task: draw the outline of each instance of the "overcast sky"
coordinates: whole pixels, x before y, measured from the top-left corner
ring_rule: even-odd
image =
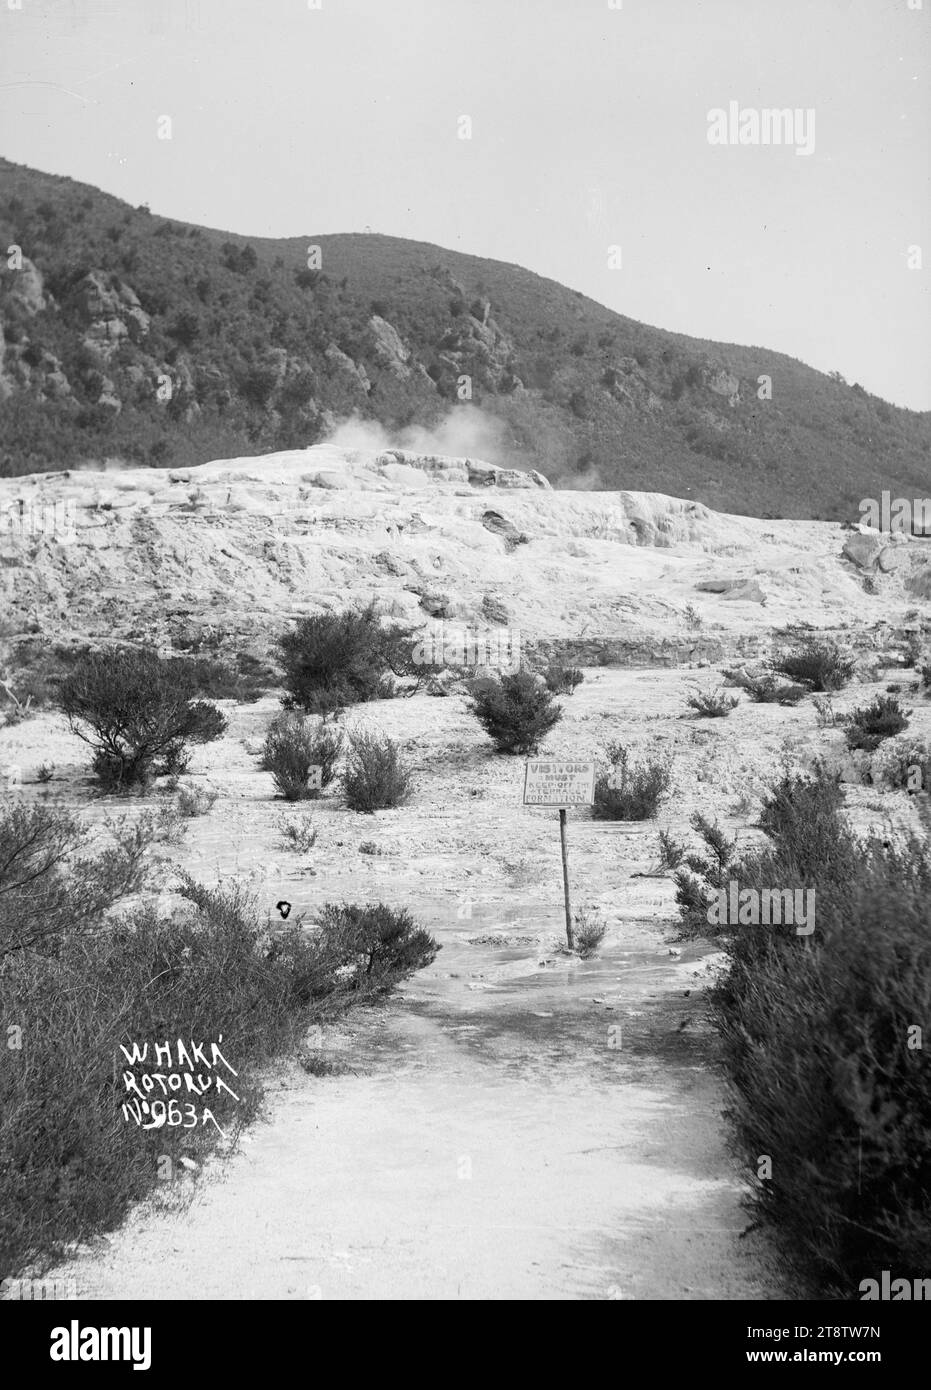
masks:
[[[834,369],[899,405],[931,409],[931,192],[931,0],[626,0],[613,10],[609,0],[318,0],[224,0],[0,0],[0,151],[17,162],[85,181],[160,214],[256,236],[375,230],[521,264],[649,324],[700,336],[782,350],[825,371]],[[813,150],[795,152],[811,135],[810,117],[795,129],[798,144],[709,144],[709,110],[746,108],[814,111]],[[909,247],[921,247],[924,269],[908,269]],[[171,139],[158,139],[159,117],[171,117]],[[621,247],[621,268],[608,268],[610,246]],[[459,139],[461,116],[471,117],[471,139]]]

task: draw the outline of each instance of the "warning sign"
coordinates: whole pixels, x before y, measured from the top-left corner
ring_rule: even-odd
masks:
[[[533,759],[526,762],[523,804],[528,805],[556,807],[566,807],[574,805],[591,805],[594,798],[595,762],[556,761],[541,759]]]

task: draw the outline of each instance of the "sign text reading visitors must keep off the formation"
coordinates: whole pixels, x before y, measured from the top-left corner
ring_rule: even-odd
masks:
[[[594,795],[595,762],[556,761],[543,759],[529,759],[526,764],[523,803],[527,805],[557,807],[592,804]]]

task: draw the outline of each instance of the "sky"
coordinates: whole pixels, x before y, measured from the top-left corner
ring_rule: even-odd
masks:
[[[371,230],[520,264],[642,322],[695,336],[779,350],[912,410],[931,409],[931,0],[0,0],[0,152],[13,161],[92,184],[157,214],[249,235],[288,236]],[[771,108],[793,113],[780,144],[760,113]],[[729,111],[722,132],[709,112]]]

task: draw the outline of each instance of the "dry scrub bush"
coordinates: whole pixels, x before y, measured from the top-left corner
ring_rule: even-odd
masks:
[[[738,1147],[752,1172],[761,1153],[772,1157],[772,1177],[757,1184],[754,1196],[762,1215],[773,1223],[799,1267],[829,1294],[856,1298],[860,1280],[892,1266],[899,1277],[925,1277],[931,1264],[931,1145],[931,1078],[921,1049],[913,1047],[914,1025],[925,1019],[931,991],[931,857],[927,841],[913,836],[897,846],[878,837],[857,841],[841,813],[842,789],[821,767],[813,779],[787,773],[765,801],[760,823],[770,840],[766,848],[736,861],[726,854],[721,875],[745,888],[814,888],[817,896],[814,934],[800,939],[791,925],[726,927],[719,933],[729,966],[710,996],[734,1099],[730,1112]],[[704,916],[711,878],[679,896],[684,928],[712,932]]]
[[[311,767],[321,768],[321,787],[326,788],[334,780],[336,763],[343,747],[343,733],[309,721],[299,712],[283,712],[272,720],[267,733],[262,756],[261,768],[272,773],[274,784],[281,795],[288,801],[316,799],[321,791],[308,785]]]
[[[16,807],[0,812],[0,1014],[17,1043],[0,1048],[0,1269],[14,1273],[28,1263],[42,1267],[62,1255],[64,1246],[117,1226],[133,1204],[152,1192],[162,1171],[160,1159],[198,1161],[219,1141],[218,1132],[202,1112],[206,1107],[232,1140],[259,1108],[263,1075],[271,1058],[299,1048],[310,1024],[331,1019],[355,1000],[380,993],[434,957],[436,944],[404,914],[345,907],[336,919],[325,909],[318,934],[258,919],[256,903],[242,888],[207,889],[182,874],[179,889],[188,911],[166,918],[147,906],[111,921],[107,913],[140,882],[134,836],[91,859],[80,855],[82,836],[75,820],[58,810]],[[238,1077],[225,1076],[239,1100],[211,1088],[199,1101],[196,1127],[168,1126],[148,1134],[122,1114],[124,1057],[119,1048],[179,1040],[218,1044]]]
[[[183,772],[188,764],[188,744],[210,742],[222,736],[227,722],[213,704],[192,699],[193,685],[183,672],[150,648],[125,649],[104,653],[90,653],[80,658],[60,682],[58,700],[72,730],[94,750],[92,767],[103,791],[145,790],[156,776]]]
[[[399,748],[390,738],[368,733],[358,733],[350,738],[350,751],[343,777],[343,789],[347,805],[354,811],[367,813],[399,806],[409,799],[412,789],[411,773],[405,764]]]
[[[473,682],[470,692],[468,707],[492,739],[497,753],[531,755],[536,753],[548,733],[562,717],[562,707],[554,703],[552,694],[542,682],[528,672],[519,672],[498,678],[483,678]]]

